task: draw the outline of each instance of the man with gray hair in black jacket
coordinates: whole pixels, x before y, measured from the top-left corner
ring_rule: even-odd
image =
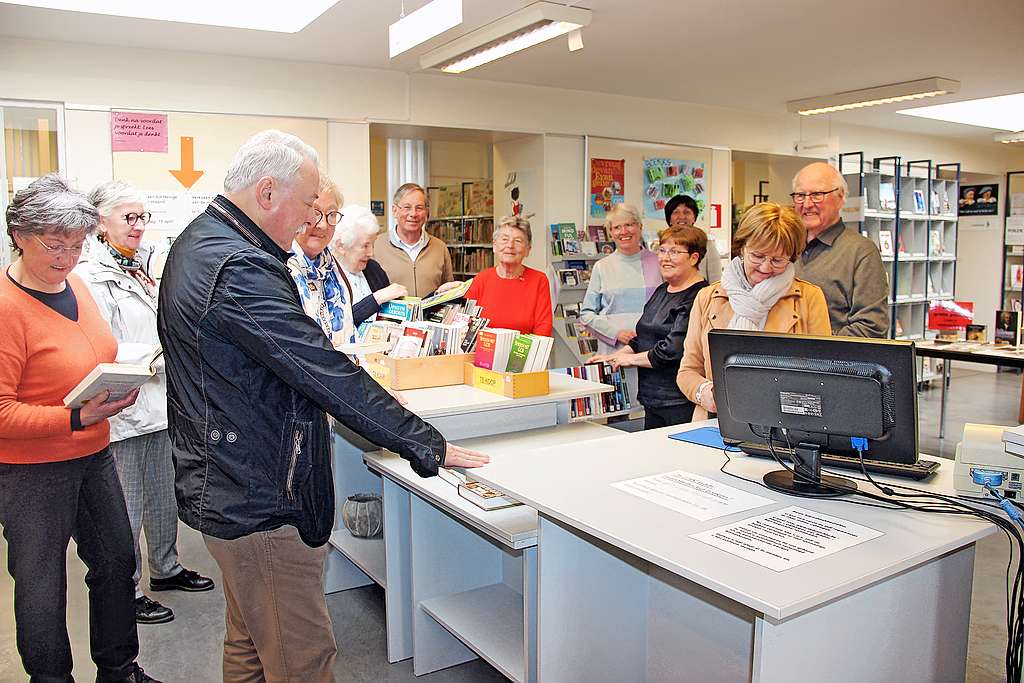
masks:
[[[169,429],[176,462],[176,494],[180,519],[200,532],[222,572],[227,614],[224,650],[224,682],[259,680],[330,682],[337,648],[323,592],[323,571],[335,510],[327,413],[358,434],[403,456],[420,476],[434,476],[440,466],[480,466],[487,457],[446,443],[439,432],[405,409],[361,369],[333,347],[319,326],[305,314],[286,264],[296,232],[317,220],[315,204],[319,182],[316,151],[294,136],[273,130],[255,134],[237,153],[226,174],[223,193],[175,241],[164,267],[157,328],[166,354]]]

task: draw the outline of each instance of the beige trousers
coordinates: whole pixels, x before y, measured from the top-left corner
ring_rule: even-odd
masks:
[[[337,649],[331,620],[327,609],[323,587],[324,568],[328,547],[312,548],[303,543],[294,527],[284,526],[272,531],[254,533],[235,540],[225,540],[204,535],[205,544],[222,571],[226,608],[226,630],[224,642],[223,683],[334,683],[333,670]]]

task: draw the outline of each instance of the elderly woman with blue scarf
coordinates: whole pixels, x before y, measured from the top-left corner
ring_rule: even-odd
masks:
[[[336,227],[342,216],[340,209],[343,203],[343,197],[335,184],[322,173],[318,197],[313,207],[318,211],[316,223],[296,236],[292,255],[286,263],[298,289],[300,299],[306,314],[318,322],[335,347],[355,341],[352,309],[352,290],[338,262],[328,247],[334,236]]]

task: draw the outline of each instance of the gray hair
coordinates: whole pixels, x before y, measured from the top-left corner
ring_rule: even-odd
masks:
[[[604,223],[604,227],[610,231],[612,223],[616,218],[623,217],[629,218],[638,225],[642,225],[642,217],[640,212],[634,205],[626,203],[619,203],[613,205],[611,209],[607,212]]]
[[[792,191],[795,191],[797,178],[807,167],[819,164],[827,166],[833,173],[836,185],[839,189],[842,197],[846,197],[849,192],[849,188],[848,183],[843,174],[836,168],[830,164],[823,162],[815,162],[800,169],[794,176],[792,180],[791,187]]]
[[[418,184],[410,182],[402,185],[397,189],[393,197],[393,205],[397,206],[404,197],[411,192],[418,191],[423,193],[425,205],[429,206],[429,197],[425,188]]]
[[[504,228],[512,228],[520,231],[526,236],[528,244],[532,246],[532,232],[529,220],[519,215],[501,217],[494,231],[494,237],[496,238],[500,230]]]
[[[62,236],[81,234],[86,236],[94,232],[99,220],[99,214],[94,206],[85,195],[75,189],[60,175],[51,173],[34,181],[25,188],[16,193],[6,211],[7,231],[15,251],[21,253],[14,240],[14,232],[38,236],[49,232]]]
[[[367,208],[359,205],[350,205],[344,208],[342,217],[336,229],[334,244],[340,244],[344,249],[352,248],[359,240],[368,236],[375,237],[381,230],[376,216]]]
[[[250,137],[237,152],[230,164],[224,179],[224,191],[230,193],[238,192],[252,186],[264,177],[270,177],[286,185],[293,183],[296,175],[303,162],[308,159],[316,166],[319,162],[317,151],[296,136],[277,130],[265,130]]]
[[[144,196],[136,187],[123,181],[113,180],[96,186],[88,193],[88,199],[96,208],[100,216],[106,218],[110,216],[115,208],[124,204],[133,203],[144,203]]]

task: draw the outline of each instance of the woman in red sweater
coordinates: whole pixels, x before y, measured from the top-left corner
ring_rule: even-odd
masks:
[[[97,668],[97,681],[141,683],[152,681],[135,662],[139,648],[135,620],[133,572],[135,568],[132,534],[116,469],[109,451],[109,418],[135,402],[137,391],[120,400],[109,400],[106,391],[74,411],[63,406],[63,399],[98,363],[115,361],[117,343],[83,281],[71,273],[80,256],[85,238],[96,229],[99,214],[89,201],[57,175],[47,175],[16,194],[6,213],[8,231],[19,258],[0,275],[0,452],[0,524],[8,544],[8,569],[14,581],[14,610],[18,649],[26,672],[32,680],[71,681],[73,665],[66,624],[66,553],[72,535],[88,572],[91,654]]]
[[[532,235],[529,221],[521,216],[508,216],[500,220],[493,234],[493,248],[495,256],[495,266],[482,271],[475,276],[465,298],[476,300],[483,310],[483,315],[488,318],[490,327],[512,329],[522,332],[546,336],[552,336],[552,310],[549,281],[544,273],[527,267],[522,263],[532,247]]]

